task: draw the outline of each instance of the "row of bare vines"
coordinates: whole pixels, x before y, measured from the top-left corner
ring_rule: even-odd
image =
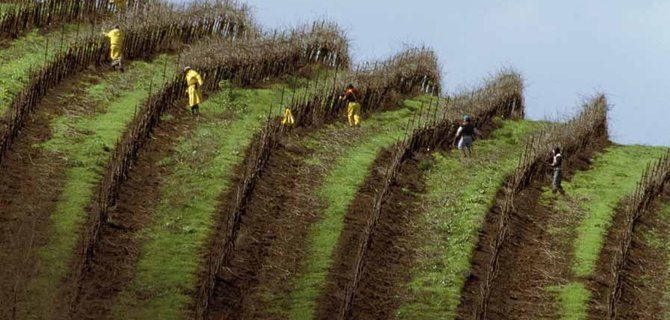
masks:
[[[321,22],[285,33],[275,33],[261,37],[231,38],[219,37],[206,40],[194,45],[180,57],[180,67],[188,65],[200,72],[205,81],[204,88],[209,91],[217,90],[221,81],[227,81],[240,86],[256,85],[270,79],[293,73],[306,66],[317,64],[332,68],[340,66],[349,67],[348,44],[339,28],[334,24]],[[74,269],[77,274],[74,279],[81,279],[94,254],[100,239],[100,228],[107,220],[109,208],[115,205],[121,187],[141,147],[148,141],[154,128],[159,124],[161,116],[170,108],[178,105],[185,96],[186,88],[182,73],[179,73],[166,83],[141,106],[112,154],[93,205],[92,212],[86,224],[86,230],[81,241],[79,263]]]
[[[420,110],[418,114],[408,123],[408,133],[404,139],[396,144],[392,150],[390,164],[385,173],[381,187],[376,192],[373,206],[355,254],[355,261],[350,279],[346,286],[345,295],[339,310],[338,319],[350,319],[356,291],[366,262],[366,257],[376,230],[381,215],[392,185],[403,164],[411,157],[414,152],[439,148],[447,148],[454,143],[455,133],[459,125],[461,116],[466,113],[474,116],[477,126],[484,126],[492,124],[495,117],[523,117],[524,110],[523,91],[523,83],[521,77],[513,71],[504,72],[487,82],[484,87],[443,100]]]
[[[0,17],[0,39],[9,39],[18,37],[24,33],[34,28],[41,28],[63,23],[86,21],[93,23],[111,12],[109,6],[109,0],[50,0],[46,1],[26,1],[19,3],[14,7],[6,10]]]
[[[649,165],[643,174],[634,192],[628,197],[624,199],[619,207],[620,211],[624,218],[624,229],[613,258],[609,263],[609,275],[606,310],[608,319],[617,319],[619,301],[622,291],[622,271],[630,249],[636,224],[641,216],[648,213],[652,204],[664,190],[670,181],[670,152],[668,152],[654,163]]]
[[[347,83],[354,83],[362,93],[361,103],[365,112],[377,111],[395,101],[399,95],[407,96],[439,90],[439,70],[436,58],[432,51],[425,48],[411,48],[383,62],[365,64],[342,75],[337,74],[331,79],[317,80],[312,89],[289,103],[298,127],[315,127],[336,119],[340,113],[340,105],[337,98]],[[242,182],[236,187],[237,195],[234,203],[224,208],[220,215],[227,218],[226,228],[213,237],[212,245],[204,260],[206,268],[201,274],[199,287],[195,302],[195,318],[202,319],[208,316],[210,300],[215,286],[216,275],[223,264],[230,256],[234,249],[241,221],[256,184],[272,152],[282,138],[291,128],[280,125],[279,120],[275,119],[267,124],[265,128],[255,139],[246,157]]]
[[[566,160],[597,142],[598,138],[607,137],[607,112],[608,108],[607,101],[604,95],[600,94],[585,103],[580,114],[566,123],[556,124],[532,136],[526,144],[525,149],[513,176],[508,180],[503,188],[504,200],[499,204],[500,210],[497,221],[493,241],[490,245],[490,252],[484,273],[481,277],[480,291],[471,316],[475,319],[486,319],[488,302],[493,282],[499,271],[499,261],[501,249],[509,234],[509,223],[511,214],[514,208],[517,195],[534,181],[541,179],[552,169],[546,164],[548,155],[554,147],[560,147]]]
[[[124,46],[124,59],[148,58],[157,53],[178,49],[183,44],[187,44],[207,36],[216,35],[231,37],[240,37],[255,32],[251,27],[246,7],[239,7],[227,2],[196,4],[178,10],[166,5],[158,5],[125,17],[120,24],[125,31]],[[13,100],[9,108],[0,121],[0,163],[29,116],[47,93],[65,80],[77,74],[92,65],[97,66],[104,65],[108,60],[108,45],[102,36],[92,31],[90,35],[56,54],[40,68],[31,73],[29,81],[24,88]]]

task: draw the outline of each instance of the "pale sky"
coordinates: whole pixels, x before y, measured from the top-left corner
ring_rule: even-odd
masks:
[[[610,132],[614,142],[670,146],[670,104],[666,102],[670,97],[670,1],[574,0],[555,1],[541,0],[479,0],[461,1],[411,0],[407,1],[361,0],[318,1],[314,0],[248,0],[259,23],[266,29],[288,27],[322,18],[337,22],[345,29],[351,40],[351,52],[355,62],[387,57],[407,45],[427,45],[436,50],[442,66],[444,88],[449,94],[462,88],[476,86],[486,77],[502,67],[514,67],[526,80],[527,115],[532,119],[563,118],[573,114],[582,98],[598,91],[607,93],[612,108],[610,115]]]

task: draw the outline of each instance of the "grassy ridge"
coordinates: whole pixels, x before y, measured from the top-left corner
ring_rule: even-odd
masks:
[[[390,146],[403,136],[407,120],[429,97],[405,101],[405,108],[372,116],[363,123],[360,129],[348,129],[342,124],[333,125],[325,130],[359,130],[346,145],[335,145],[330,141],[319,139],[328,135],[321,131],[308,138],[304,143],[315,149],[315,159],[319,159],[325,153],[337,153],[337,159],[331,166],[322,185],[316,191],[319,197],[326,205],[325,211],[320,213],[321,220],[311,227],[308,243],[308,255],[304,271],[297,281],[295,290],[290,297],[290,319],[306,319],[313,318],[316,305],[316,299],[325,280],[328,270],[333,262],[332,255],[344,226],[344,220],[349,204],[353,201],[358,190],[362,185],[369,173],[370,167],[382,149]]]
[[[0,17],[2,17],[2,14],[9,10],[14,8],[18,6],[17,5],[13,3],[0,3]]]
[[[49,58],[55,55],[61,46],[65,47],[76,38],[77,25],[65,25],[56,31],[41,35],[38,30],[34,30],[22,37],[11,42],[8,47],[0,50],[0,87],[0,115],[4,114],[6,109],[9,107],[13,97],[17,95],[29,80],[30,71],[38,68],[44,64],[45,58]],[[47,48],[47,42],[49,50],[45,52]]]
[[[557,213],[578,210],[579,220],[572,231],[576,236],[572,242],[573,252],[571,271],[574,277],[571,283],[550,288],[548,290],[556,292],[558,296],[557,301],[561,316],[565,319],[586,319],[589,298],[591,293],[580,279],[584,279],[593,274],[599,254],[604,244],[606,234],[610,227],[618,204],[626,196],[633,192],[644,170],[648,164],[657,159],[665,152],[666,148],[654,148],[639,146],[612,146],[596,156],[590,170],[577,172],[570,181],[563,184],[568,197],[555,197],[547,190],[540,201],[554,205],[554,209]]]
[[[435,153],[435,164],[427,175],[427,187],[428,193],[423,196],[424,215],[418,229],[423,230],[420,241],[418,260],[412,271],[412,279],[407,287],[408,293],[397,314],[400,319],[454,319],[460,298],[460,293],[471,266],[470,260],[478,238],[478,233],[484,221],[486,214],[493,204],[497,192],[506,178],[514,172],[524,145],[524,138],[530,133],[540,127],[542,123],[525,121],[505,121],[489,140],[483,140],[476,143],[476,157],[472,162],[462,163],[457,152],[450,152],[445,154]]]
[[[47,310],[57,291],[59,282],[66,274],[69,262],[79,238],[78,230],[86,217],[86,209],[94,195],[95,187],[101,178],[105,167],[109,159],[109,154],[133,117],[136,107],[149,96],[149,84],[153,78],[158,83],[165,63],[174,64],[175,58],[163,55],[151,63],[143,62],[134,62],[126,73],[106,73],[99,78],[95,76],[83,78],[74,90],[61,95],[62,103],[76,104],[80,109],[55,118],[51,124],[52,138],[38,145],[55,158],[60,158],[66,162],[65,176],[66,180],[56,205],[56,210],[51,216],[51,227],[48,244],[39,250],[40,262],[40,275],[29,284],[29,290],[35,305],[43,305],[37,310]],[[92,79],[97,79],[98,83],[88,87],[83,96],[78,89],[88,85]]]
[[[171,167],[172,172],[166,180],[161,192],[163,196],[151,225],[140,236],[143,243],[135,277],[130,287],[120,295],[113,314],[118,318],[141,318],[180,319],[185,317],[184,310],[190,301],[190,291],[195,287],[199,258],[207,243],[220,197],[229,189],[234,167],[242,162],[253,137],[265,123],[269,107],[276,108],[280,104],[282,93],[287,87],[281,85],[275,85],[270,88],[260,89],[248,89],[226,88],[201,104],[201,117],[192,119],[199,122],[192,134],[182,137],[173,156],[163,160],[163,165]]]

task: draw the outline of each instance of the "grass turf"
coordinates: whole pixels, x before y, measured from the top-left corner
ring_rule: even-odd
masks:
[[[17,7],[18,7],[18,5],[13,3],[0,3],[0,18],[3,16],[1,15],[8,11]]]
[[[109,160],[109,154],[133,117],[137,106],[149,96],[149,85],[153,77],[154,82],[161,81],[156,75],[161,75],[165,63],[174,64],[174,57],[162,55],[151,63],[138,61],[131,64],[126,73],[105,73],[100,77],[94,76],[90,77],[100,80],[97,84],[87,87],[82,97],[78,89],[89,84],[90,78],[83,78],[74,91],[61,94],[62,103],[74,103],[73,95],[77,95],[77,107],[88,108],[56,117],[51,123],[52,137],[38,146],[53,156],[62,159],[66,164],[64,176],[66,180],[56,204],[56,210],[51,216],[51,227],[48,244],[39,250],[40,262],[39,276],[32,280],[29,286],[32,304],[38,306],[35,310],[49,314],[61,280],[65,275],[79,238],[79,230],[86,217],[87,207],[94,195],[95,189]]]
[[[16,40],[10,42],[8,47],[0,50],[0,82],[0,116],[6,112],[15,96],[20,92],[28,81],[31,71],[35,70],[42,66],[45,62],[45,58],[49,58],[55,55],[61,47],[66,48],[70,42],[74,41],[76,36],[78,27],[75,25],[64,25],[63,27],[43,35],[38,30],[34,30]]]
[[[382,149],[390,146],[404,135],[404,129],[410,116],[419,109],[421,104],[429,101],[431,97],[422,97],[417,99],[405,101],[405,107],[397,110],[373,115],[362,123],[361,129],[347,129],[344,124],[333,125],[307,138],[303,143],[316,151],[312,161],[317,161],[326,153],[337,153],[336,161],[328,164],[329,168],[322,185],[315,190],[318,196],[327,206],[320,214],[320,220],[311,227],[308,242],[307,257],[302,274],[296,280],[295,289],[289,298],[289,319],[304,319],[313,318],[316,305],[316,300],[326,278],[328,270],[333,262],[332,255],[340,235],[344,227],[344,220],[349,204],[353,201],[358,190],[364,182],[374,161]],[[327,130],[359,130],[348,143],[337,145],[323,138],[328,137]]]
[[[479,232],[488,211],[494,203],[496,194],[506,178],[514,172],[524,145],[524,138],[530,133],[542,126],[542,123],[526,121],[504,121],[499,129],[495,131],[490,139],[476,142],[476,157],[469,162],[461,162],[459,153],[455,151],[444,153],[434,153],[435,163],[427,174],[427,192],[422,199],[424,215],[417,228],[424,231],[419,236],[418,259],[411,273],[412,279],[407,286],[406,296],[402,297],[403,302],[397,313],[398,319],[451,319],[455,318],[462,288],[471,268],[471,258],[477,242]]]
[[[141,252],[134,279],[129,288],[119,295],[113,314],[119,318],[144,318],[181,319],[187,316],[185,309],[191,301],[191,291],[195,288],[200,258],[210,236],[220,198],[229,189],[234,167],[242,162],[253,137],[265,123],[269,106],[274,108],[281,103],[282,92],[287,88],[283,85],[275,85],[269,88],[257,89],[242,89],[227,87],[200,105],[201,115],[196,128],[192,134],[182,137],[178,144],[175,154],[163,160],[163,165],[172,167],[172,171],[165,181],[161,192],[163,196],[150,227],[141,232]]]
[[[595,156],[590,170],[577,172],[570,181],[564,182],[563,186],[568,196],[554,199],[553,204],[556,212],[563,210],[578,210],[580,218],[574,230],[575,237],[572,243],[573,250],[572,254],[571,271],[574,277],[572,282],[552,289],[559,295],[557,300],[559,312],[563,319],[585,319],[591,294],[580,279],[584,279],[593,274],[599,254],[604,244],[606,234],[611,225],[617,206],[622,199],[633,192],[646,166],[660,157],[667,149],[638,146],[613,146]],[[547,189],[541,201],[549,203],[548,198],[553,197]]]

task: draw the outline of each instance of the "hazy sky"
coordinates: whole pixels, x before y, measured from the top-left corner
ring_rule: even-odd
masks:
[[[532,119],[555,118],[573,114],[581,99],[598,91],[607,93],[611,105],[610,126],[613,140],[620,142],[670,146],[670,96],[670,1],[567,0],[562,1],[520,0],[475,0],[465,1],[413,0],[406,1],[362,0],[317,1],[313,0],[248,0],[260,24],[267,28],[288,27],[322,18],[336,21],[346,30],[351,40],[352,54],[356,62],[386,57],[408,45],[428,45],[437,52],[442,66],[444,86],[448,92],[480,84],[481,80],[502,67],[509,66],[519,71],[526,80],[527,115]]]

